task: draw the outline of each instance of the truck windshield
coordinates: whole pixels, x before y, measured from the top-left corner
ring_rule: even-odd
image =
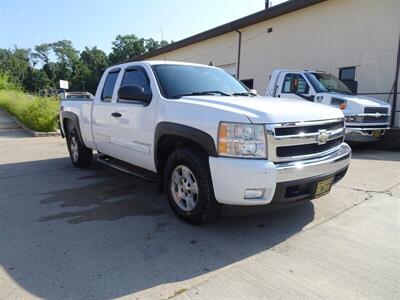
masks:
[[[163,65],[155,65],[154,70],[162,91],[164,97],[171,99],[176,99],[186,95],[191,95],[196,96],[213,94],[225,96],[234,96],[238,95],[243,96],[250,96],[255,95],[248,90],[244,85],[229,74],[223,70],[217,68],[185,65],[176,65],[167,64]]]
[[[330,74],[313,72],[309,72],[305,74],[309,80],[317,93],[326,92],[334,92],[348,94],[353,94],[346,85],[334,76]]]

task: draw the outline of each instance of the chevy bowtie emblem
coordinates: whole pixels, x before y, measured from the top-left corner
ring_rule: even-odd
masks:
[[[374,117],[376,118],[380,118],[382,115],[378,112],[376,112]]]
[[[317,137],[316,138],[317,143],[318,141],[318,145],[322,145],[327,143],[326,142],[329,140],[330,134],[331,133],[325,130],[327,129],[321,129],[323,130],[319,130],[318,133],[319,133]]]

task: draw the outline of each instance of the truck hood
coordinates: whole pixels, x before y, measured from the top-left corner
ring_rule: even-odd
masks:
[[[330,93],[330,96],[335,98],[342,99],[346,100],[346,101],[355,103],[363,106],[364,107],[389,107],[390,109],[390,105],[386,102],[382,100],[377,99],[361,95],[350,95],[338,93]]]
[[[319,104],[302,100],[287,99],[283,98],[263,97],[248,97],[244,96],[240,97],[214,96],[206,95],[208,96],[186,96],[176,101],[181,101],[187,104],[209,107],[235,113],[241,113],[254,123],[280,123],[293,122],[312,121],[339,118],[343,118],[343,114],[340,109],[326,105]],[[230,120],[221,120],[225,122]]]

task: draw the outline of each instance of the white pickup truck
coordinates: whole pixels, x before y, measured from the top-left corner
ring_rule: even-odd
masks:
[[[127,63],[110,67],[105,72],[99,84],[94,100],[64,100],[61,104],[60,120],[62,133],[66,138],[72,163],[79,168],[89,166],[92,160],[92,150],[99,152],[100,161],[121,170],[136,174],[155,175],[167,194],[170,206],[178,216],[190,223],[201,223],[214,218],[222,206],[234,207],[252,206],[259,211],[264,207],[278,208],[303,202],[328,193],[332,185],[345,175],[350,161],[351,149],[344,141],[344,122],[342,110],[336,108],[308,102],[268,98],[257,96],[229,74],[218,68],[202,65],[172,62],[146,61]]]
[[[281,69],[273,71],[267,87],[266,96],[305,100],[329,105],[341,108],[345,116],[346,136],[346,141],[360,143],[377,141],[383,135],[390,125],[390,105],[384,101],[364,96],[355,95],[348,89],[346,85],[334,76],[330,74],[320,71],[298,70],[284,70]]]

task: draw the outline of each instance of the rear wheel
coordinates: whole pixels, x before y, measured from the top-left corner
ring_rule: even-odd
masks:
[[[87,167],[91,164],[92,160],[92,150],[88,148],[81,143],[79,138],[75,130],[71,130],[68,134],[67,141],[68,148],[72,164],[77,167],[81,168],[82,167]]]
[[[186,222],[193,224],[198,224],[208,222],[214,220],[218,215],[218,204],[215,199],[213,191],[210,173],[208,163],[208,157],[202,152],[195,149],[181,149],[175,151],[168,157],[164,171],[164,189],[167,194],[170,206],[177,215]]]

